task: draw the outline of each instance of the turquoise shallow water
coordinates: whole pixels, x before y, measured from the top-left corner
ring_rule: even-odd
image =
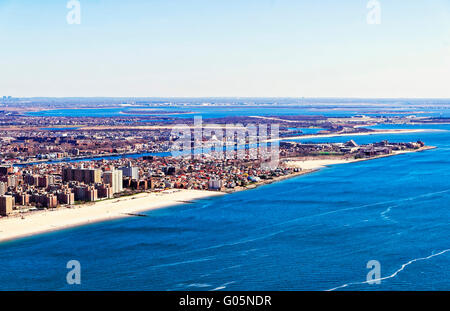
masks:
[[[441,132],[352,137],[359,143],[387,139],[395,141],[409,141],[421,139],[438,149],[386,158],[329,167],[315,173],[260,187],[256,189],[145,213],[150,217],[135,217],[85,226],[0,244],[0,289],[65,290],[214,290],[325,290],[349,284],[344,290],[450,290],[450,241],[450,205],[450,125],[427,125]],[[73,259],[80,260],[82,271],[82,285],[72,286],[66,284],[66,263]],[[352,284],[365,281],[368,270],[365,266],[369,260],[378,260],[381,265],[381,276],[386,278],[378,285]],[[348,138],[321,139],[344,141]]]

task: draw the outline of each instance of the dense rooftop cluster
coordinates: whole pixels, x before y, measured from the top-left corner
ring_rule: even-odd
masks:
[[[63,205],[70,206],[80,202],[90,202],[102,199],[109,199],[120,196],[146,191],[159,191],[167,189],[192,189],[218,191],[233,191],[242,189],[253,183],[258,183],[297,173],[302,169],[285,166],[285,160],[295,158],[337,156],[349,158],[367,158],[389,154],[395,151],[418,149],[424,146],[423,142],[409,143],[392,143],[385,141],[360,146],[352,140],[345,143],[316,144],[312,143],[280,143],[280,158],[277,167],[267,168],[262,160],[250,158],[250,148],[243,159],[224,159],[214,156],[214,153],[181,157],[170,157],[146,156],[135,159],[120,159],[89,161],[74,163],[44,163],[20,167],[8,165],[0,166],[0,214],[5,215],[16,212],[40,208],[53,208]]]

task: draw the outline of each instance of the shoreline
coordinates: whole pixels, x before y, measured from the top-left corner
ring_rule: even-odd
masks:
[[[223,195],[225,193],[212,191],[198,190],[175,189],[173,190],[168,190],[157,193],[141,193],[131,196],[106,200],[83,204],[69,208],[63,207],[14,215],[4,218],[0,218],[0,243],[44,233],[66,229],[120,218],[141,216],[138,213],[189,203],[190,201]]]
[[[305,135],[301,136],[283,137],[279,137],[281,138],[267,140],[267,142],[275,141],[288,140],[303,139],[326,138],[334,137],[349,136],[367,136],[371,135],[390,134],[402,134],[413,133],[424,132],[435,131],[432,129],[400,129],[398,130],[384,130],[367,132],[345,133],[340,132],[327,134]]]
[[[319,134],[297,136],[287,137],[280,137],[275,139],[271,139],[265,140],[265,142],[280,141],[292,140],[299,139],[304,139],[325,138],[345,136],[365,136],[383,134],[403,134],[407,133],[424,132],[439,131],[441,130],[425,129],[400,129],[398,130],[384,130],[368,132],[346,133],[341,133]],[[70,158],[69,160],[60,159],[56,159],[52,162],[57,163],[61,162],[83,161],[85,158],[87,162],[91,158],[97,159],[101,159],[105,157],[112,157],[116,156],[125,157],[135,155],[151,153],[162,153],[166,151],[152,151],[150,152],[137,153],[135,152],[117,153],[113,153],[97,155],[93,155],[77,157]],[[30,165],[51,162],[47,159],[43,160],[39,160],[28,162],[23,162],[15,163],[15,165]]]
[[[283,159],[289,168],[302,168],[301,171],[286,175],[264,180],[251,184],[246,187],[241,187],[228,191],[191,190],[183,189],[174,189],[151,193],[145,192],[126,197],[111,199],[83,204],[69,208],[65,207],[19,214],[0,219],[0,243],[44,233],[66,229],[120,218],[142,216],[147,216],[138,213],[189,203],[194,200],[223,195],[231,193],[254,189],[261,186],[312,173],[330,165],[352,163],[371,160],[403,154],[435,149],[435,146],[425,146],[419,149],[400,151],[389,154],[367,158],[355,159],[333,158],[327,159],[311,159],[289,158]]]
[[[332,165],[353,163],[373,160],[383,158],[395,156],[409,153],[422,152],[428,150],[436,149],[438,147],[432,146],[425,146],[415,150],[392,151],[394,153],[388,154],[380,155],[368,158],[350,159],[333,159],[311,160],[302,160],[293,158],[292,161],[288,159],[287,163],[288,161],[292,165],[287,167],[302,167],[302,164],[307,169],[314,170],[318,170],[327,166]]]
[[[228,191],[225,191],[226,194],[231,193],[254,189],[261,186],[296,177],[316,172],[323,168],[331,165],[346,164],[367,161],[388,157],[396,156],[402,154],[421,152],[428,150],[436,149],[438,147],[432,146],[424,146],[424,147],[414,150],[395,151],[391,154],[380,155],[368,158],[352,159],[307,159],[305,160],[297,158],[286,158],[280,160],[285,160],[285,163],[291,163],[286,167],[293,168],[302,168],[302,170],[288,175],[285,175],[266,180],[264,180],[251,184],[246,187],[242,187]]]

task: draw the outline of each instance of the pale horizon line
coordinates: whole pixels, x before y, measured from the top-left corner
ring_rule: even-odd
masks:
[[[12,99],[297,99],[301,100],[312,99],[324,99],[328,100],[330,99],[353,100],[450,100],[450,97],[357,97],[359,96],[353,97],[349,96],[344,97],[340,96],[322,96],[315,97],[307,96],[309,97],[295,96],[25,96],[21,97],[11,96]],[[1,95],[0,100],[2,99],[3,95]],[[9,94],[4,96],[10,96]]]

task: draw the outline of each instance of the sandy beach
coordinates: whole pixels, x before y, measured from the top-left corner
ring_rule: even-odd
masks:
[[[431,146],[425,146],[415,150],[410,150],[394,151],[390,154],[375,156],[375,157],[355,159],[354,158],[342,159],[318,159],[320,160],[312,159],[290,159],[285,161],[286,167],[296,168],[300,168],[303,170],[317,170],[322,168],[326,166],[333,165],[351,163],[365,161],[398,155],[406,153],[410,153],[419,152],[427,150],[435,149],[437,147]]]
[[[190,201],[203,198],[221,195],[224,194],[220,192],[193,190],[180,190],[169,190],[158,193],[142,193],[132,196],[96,202],[91,204],[78,205],[71,208],[62,207],[57,209],[33,212],[23,215],[23,219],[19,216],[0,218],[0,242],[41,233],[58,230],[81,225],[125,217],[137,217],[129,214],[135,214],[140,212],[188,203]]]
[[[349,163],[355,162],[357,160],[353,159],[329,159],[325,160],[290,160],[285,162],[288,167],[296,168],[300,168],[304,170],[316,170],[324,167],[330,165]]]
[[[0,218],[0,242],[11,240],[40,233],[49,232],[92,223],[125,217],[137,217],[140,212],[188,203],[193,200],[209,197],[217,196],[225,194],[225,192],[204,191],[196,190],[174,189],[155,193],[142,193],[131,196],[94,202],[75,206],[70,208],[65,207],[28,213],[2,218]],[[286,167],[299,168],[303,170],[292,174],[283,176],[270,180],[265,180],[241,189],[236,189],[230,192],[251,189],[266,184],[310,173],[329,165],[342,164],[370,160],[385,157],[394,156],[403,153],[416,152],[436,148],[432,146],[426,146],[416,150],[396,151],[391,154],[383,155],[375,157],[358,159],[338,159],[284,159]]]

